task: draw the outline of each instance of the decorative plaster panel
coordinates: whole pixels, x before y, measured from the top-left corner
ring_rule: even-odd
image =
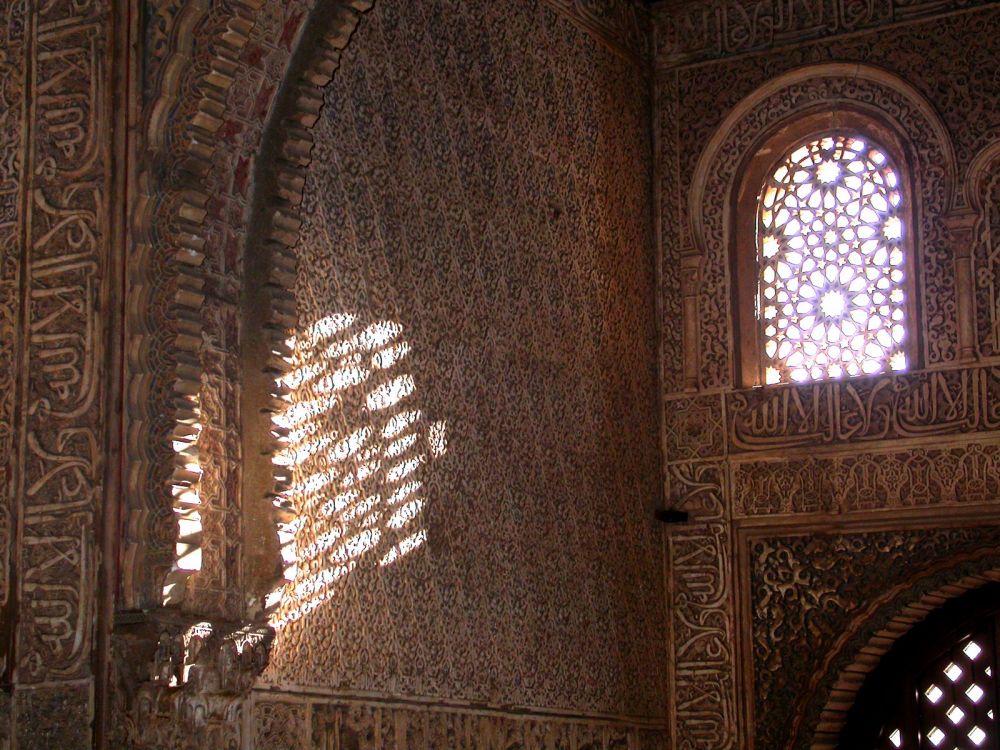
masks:
[[[663,712],[661,551],[651,511],[657,492],[655,416],[646,408],[655,394],[652,321],[653,265],[649,249],[647,101],[620,93],[643,90],[640,71],[548,7],[442,0],[419,3],[386,0],[365,16],[326,95],[304,191],[302,241],[296,249],[298,323],[292,343],[288,448],[296,522],[297,575],[274,618],[278,633],[266,682],[658,717]]]
[[[988,3],[965,0],[879,0],[855,4],[844,0],[741,0],[737,2],[711,0],[697,3],[658,2],[654,6],[656,33],[654,54],[657,68],[663,69],[723,58],[899,23]]]

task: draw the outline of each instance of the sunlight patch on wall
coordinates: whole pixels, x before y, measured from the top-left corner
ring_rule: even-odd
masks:
[[[267,598],[276,629],[300,618],[337,595],[355,571],[391,565],[427,544],[428,534],[421,521],[427,504],[423,474],[429,461],[446,453],[446,421],[426,422],[422,410],[414,408],[419,389],[406,364],[412,353],[410,343],[403,339],[403,326],[385,319],[365,324],[357,314],[338,314],[323,318],[289,341],[291,370],[282,383],[287,392],[286,409],[274,419],[276,432],[285,435],[284,447],[274,462],[290,475],[289,488],[275,503],[294,509],[279,529],[286,583]]]

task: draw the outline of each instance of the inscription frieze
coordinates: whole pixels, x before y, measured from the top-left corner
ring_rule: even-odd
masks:
[[[17,472],[14,414],[20,387],[20,367],[17,358],[20,324],[21,235],[24,179],[22,153],[25,100],[25,22],[22,3],[10,3],[0,10],[0,114],[0,618],[5,623],[0,630],[0,677],[6,678],[10,657],[9,650],[14,603],[10,598],[12,580],[11,559],[15,517],[14,494]]]
[[[21,446],[20,507],[22,551],[19,585],[21,592],[18,658],[23,683],[76,679],[89,674],[95,572],[94,525],[97,502],[101,495],[101,438],[103,407],[99,385],[105,333],[100,317],[106,246],[108,137],[102,109],[107,78],[105,35],[109,9],[102,3],[49,2],[32,5],[31,67],[30,88],[34,101],[28,148],[29,196],[25,203],[28,244],[24,251],[28,304],[20,334],[24,343],[27,369],[20,396],[25,438]]]
[[[670,533],[667,539],[669,566],[672,578],[670,612],[673,675],[672,718],[679,747],[691,750],[724,750],[737,747],[734,660],[734,617],[732,601],[732,570],[729,516],[726,507],[724,466],[707,463],[671,465],[668,474],[668,501],[671,507],[689,512],[693,521]]]
[[[1000,425],[1000,367],[971,367],[938,371],[926,371],[850,380],[837,380],[811,384],[740,390],[726,397],[730,452],[759,451],[899,439],[908,439],[979,433],[996,430]]]
[[[663,69],[857,31],[896,22],[934,16],[975,5],[989,3],[981,0],[871,0],[862,3],[839,0],[707,0],[693,3],[661,3],[654,11],[658,30],[654,50],[656,66]]]

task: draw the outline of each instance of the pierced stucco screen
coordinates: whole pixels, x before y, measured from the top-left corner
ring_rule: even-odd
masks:
[[[798,382],[907,369],[904,345],[908,321],[905,305],[902,200],[898,176],[884,151],[865,139],[847,135],[832,135],[807,142],[788,153],[763,186],[758,204],[757,229],[758,284],[756,314],[762,331],[765,383]]]

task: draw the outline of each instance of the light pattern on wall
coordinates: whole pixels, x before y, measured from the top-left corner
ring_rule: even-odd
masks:
[[[374,566],[388,566],[426,543],[427,530],[419,527],[419,517],[425,503],[421,466],[447,451],[447,422],[429,422],[417,406],[414,377],[405,368],[410,349],[399,324],[381,319],[366,325],[357,314],[343,313],[325,316],[289,342],[294,368],[284,380],[289,390],[288,407],[274,420],[287,445],[275,461],[289,472],[292,484],[282,499],[292,512],[279,528],[287,584],[292,587],[291,599],[277,610],[272,623],[277,629],[297,620],[337,594],[339,581],[370,557]],[[304,526],[307,541],[295,539]],[[282,593],[281,588],[272,594],[275,604]]]
[[[771,175],[762,189],[758,213],[758,261],[760,271],[757,314],[762,328],[766,383],[798,382],[906,369],[907,363],[903,345],[906,332],[904,281],[903,222],[900,214],[902,199],[898,177],[883,150],[858,137],[834,135],[811,141],[792,150]]]
[[[167,605],[177,604],[183,600],[188,578],[202,569],[202,549],[201,545],[203,532],[202,515],[203,506],[199,487],[203,474],[198,455],[198,444],[203,428],[200,419],[199,399],[196,394],[188,397],[192,419],[187,421],[179,420],[172,442],[178,468],[174,473],[171,489],[173,500],[173,511],[176,517],[178,526],[173,565],[164,580],[162,604]]]

